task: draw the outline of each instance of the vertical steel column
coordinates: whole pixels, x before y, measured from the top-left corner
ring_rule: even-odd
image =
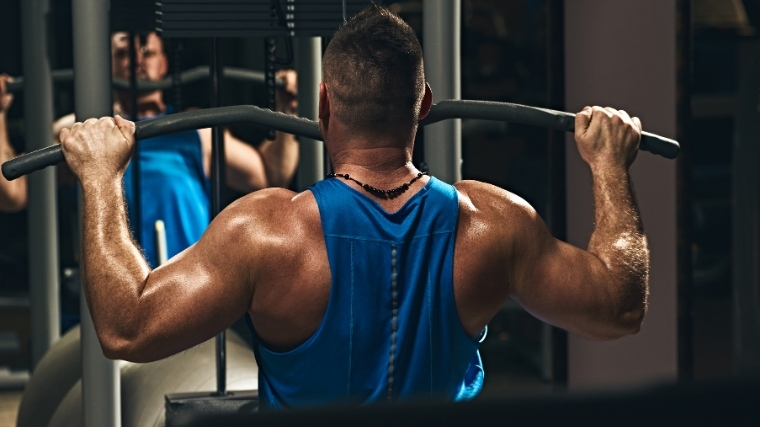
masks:
[[[564,0],[548,0],[546,4],[547,26],[547,104],[549,108],[565,111],[565,97],[564,18]],[[554,237],[563,241],[567,240],[565,169],[566,156],[565,149],[565,132],[553,130],[548,130],[548,148],[549,192],[546,221]],[[568,336],[566,331],[560,328],[552,327],[551,360],[551,380],[555,387],[562,388],[567,385],[568,375]]]
[[[299,37],[294,39],[295,55],[295,64],[298,77],[298,116],[318,120],[319,87],[322,72],[321,61],[321,37]],[[299,138],[299,160],[297,186],[299,191],[304,190],[324,177],[324,163],[323,142],[304,138]]]
[[[133,199],[131,217],[133,222],[132,227],[134,235],[134,239],[138,242],[142,242],[142,231],[141,192],[141,174],[139,148],[139,141],[135,138],[135,149],[131,164]],[[131,30],[128,34],[129,40],[128,44],[130,67],[129,89],[130,93],[130,113],[131,121],[136,122],[138,118],[138,111],[137,100],[138,96],[137,85],[137,49],[135,41],[136,33]]]
[[[225,186],[225,168],[224,133],[222,127],[214,127],[212,131],[212,168],[211,172],[212,192],[212,208],[211,219],[215,218],[222,209],[222,197]],[[212,62],[210,71],[211,83],[211,107],[220,107],[221,80],[221,68],[219,58],[218,38],[212,38]],[[226,345],[225,338],[226,332],[222,331],[216,338],[216,360],[217,382],[217,395],[226,396]]]
[[[677,185],[677,329],[678,344],[677,351],[678,364],[677,377],[679,381],[691,381],[694,376],[693,280],[692,249],[692,186],[691,151],[690,140],[692,87],[691,83],[692,55],[692,31],[691,0],[676,0],[676,51],[677,59],[676,64],[677,82],[676,107],[677,111],[676,136],[678,141],[684,141],[678,156],[676,173]]]
[[[48,168],[28,176],[29,201],[28,206],[29,269],[31,312],[31,360],[33,369],[49,348],[60,337],[59,270],[56,184],[55,168]],[[30,152],[53,144],[52,128],[53,110],[52,82],[47,54],[47,18],[50,3],[46,0],[28,0],[21,3],[23,38],[23,66],[25,81],[24,105],[26,150]]]
[[[423,0],[423,44],[426,78],[434,94],[434,100],[461,99],[461,73],[460,50],[461,18],[461,0]],[[461,151],[461,119],[442,121],[425,127],[424,134],[425,161],[429,168],[430,173],[443,181],[453,184],[461,179],[462,156]]]
[[[73,29],[74,61],[75,114],[78,121],[112,115],[110,56],[109,6],[108,0],[72,0],[72,25]],[[85,427],[118,427],[121,423],[120,388],[120,374],[117,361],[108,360],[104,356],[93,325],[84,292],[82,291],[81,304],[82,386],[82,394],[84,421]],[[80,195],[80,220],[81,218],[81,193]],[[80,262],[84,263],[83,256]]]

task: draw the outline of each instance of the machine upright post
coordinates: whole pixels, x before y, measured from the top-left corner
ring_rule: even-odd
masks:
[[[77,121],[112,115],[110,38],[109,21],[109,0],[72,0],[73,53],[74,65],[75,113]],[[83,289],[80,301],[82,360],[82,396],[84,420],[85,427],[119,427],[121,423],[121,400],[119,363],[105,357],[96,334]],[[79,201],[80,219],[81,224],[82,198],[80,193]],[[80,266],[84,268],[84,258],[80,256]]]
[[[322,71],[321,63],[322,54],[320,37],[296,37],[295,42],[295,65],[298,76],[298,116],[314,120],[318,120],[319,91]],[[323,142],[300,137],[299,142],[299,162],[297,184],[299,192],[304,190],[324,177],[324,159]]]
[[[211,173],[212,191],[212,208],[211,219],[215,217],[222,211],[222,197],[225,186],[225,168],[224,133],[222,127],[213,127],[212,132],[212,169]],[[226,332],[223,331],[216,336],[216,355],[217,395],[222,396],[226,395]],[[211,107],[220,107],[221,77],[221,70],[219,58],[218,38],[212,38],[212,61],[210,73],[211,79]]]
[[[461,99],[461,60],[460,56],[461,0],[423,0],[423,44],[426,79],[434,93],[434,100]],[[462,179],[461,172],[462,163],[461,146],[461,119],[454,119],[426,126],[424,130],[424,145],[425,159],[430,173],[445,182],[452,184]]]
[[[130,163],[131,163],[133,198],[131,217],[132,217],[132,227],[135,240],[138,242],[142,240],[142,235],[141,184],[141,176],[139,142],[135,138],[135,150]],[[130,113],[131,121],[137,122],[138,118],[138,111],[137,100],[138,96],[137,85],[137,55],[135,39],[137,34],[131,30],[128,34],[129,39],[128,46],[129,51],[130,71],[129,85],[130,97]]]
[[[59,270],[56,183],[55,169],[49,168],[28,177],[28,222],[31,335],[31,369],[33,369],[50,347],[60,336]],[[23,58],[23,66],[26,83],[24,101],[26,150],[31,151],[43,148],[53,144],[52,124],[53,120],[53,106],[52,83],[47,45],[47,31],[46,20],[49,9],[49,0],[30,0],[21,2]]]

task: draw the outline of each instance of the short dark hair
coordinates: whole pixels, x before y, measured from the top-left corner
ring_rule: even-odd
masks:
[[[424,94],[424,81],[422,49],[415,33],[409,25],[385,7],[372,4],[342,25],[329,43],[323,58],[323,79],[328,87],[335,114],[342,123],[357,133],[375,135],[415,126]]]

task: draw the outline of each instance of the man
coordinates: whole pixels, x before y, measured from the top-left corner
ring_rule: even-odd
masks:
[[[133,124],[119,117],[88,120],[61,134],[64,155],[84,188],[84,244],[86,294],[105,356],[143,362],[165,357],[208,339],[248,311],[255,331],[261,405],[268,407],[309,405],[346,400],[364,402],[425,396],[458,400],[478,394],[483,378],[476,347],[485,327],[509,296],[540,319],[591,339],[610,340],[639,330],[647,305],[649,256],[647,244],[630,187],[628,168],[636,157],[641,129],[640,120],[609,108],[587,108],[576,115],[576,142],[594,177],[596,226],[586,251],[554,239],[533,209],[519,197],[487,184],[468,180],[452,186],[418,172],[410,162],[418,120],[426,117],[433,95],[424,81],[421,47],[410,27],[386,9],[372,5],[342,26],[325,50],[319,108],[320,128],[338,177],[324,179],[298,195],[284,189],[267,189],[244,197],[228,207],[214,220],[200,241],[158,269],[151,270],[129,237],[120,182],[133,148]]]
[[[172,257],[198,240],[210,221],[211,128],[172,134],[140,141],[140,195],[141,223],[139,241],[151,265],[155,266],[159,264],[155,231],[156,220],[164,221],[166,232],[167,256]],[[263,142],[257,149],[233,136],[229,131],[225,131],[226,180],[230,187],[240,192],[246,193],[271,186],[287,186],[294,176],[298,159],[298,143],[293,135],[277,132],[275,139]],[[151,31],[141,44],[140,37],[134,37],[137,62],[136,71],[138,79],[161,80],[168,74],[168,63],[161,38]],[[130,75],[129,52],[129,41],[127,33],[117,32],[111,38],[112,58],[111,68],[113,76],[128,80]],[[157,117],[173,112],[172,107],[165,104],[162,91],[140,92],[137,98],[137,115],[139,119]],[[289,114],[295,114],[297,109],[295,72],[282,70],[277,75],[285,80],[285,88],[277,91],[277,110]],[[132,110],[130,92],[115,90],[114,113],[128,117]],[[125,188],[129,207],[134,206],[134,197],[132,171],[130,167],[125,178]],[[57,136],[63,128],[71,127],[75,120],[73,114],[60,118],[53,127]],[[130,211],[131,221],[135,221],[134,211]]]
[[[4,74],[0,74],[0,164],[12,159],[17,155],[14,148],[10,143],[7,130],[7,111],[9,110],[13,100],[13,95],[7,91],[7,85],[11,80],[9,76]],[[27,200],[26,190],[27,186],[26,178],[22,177],[13,181],[8,181],[4,178],[0,176],[0,212],[17,212],[25,207]]]

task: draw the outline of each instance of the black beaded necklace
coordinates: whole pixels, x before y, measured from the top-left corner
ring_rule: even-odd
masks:
[[[408,189],[416,180],[420,179],[423,175],[427,175],[427,172],[419,172],[416,176],[407,183],[402,184],[398,187],[388,190],[382,190],[361,182],[352,177],[348,174],[331,173],[325,176],[325,178],[330,178],[341,177],[347,180],[353,181],[363,188],[366,191],[377,197],[391,199],[397,197]]]

